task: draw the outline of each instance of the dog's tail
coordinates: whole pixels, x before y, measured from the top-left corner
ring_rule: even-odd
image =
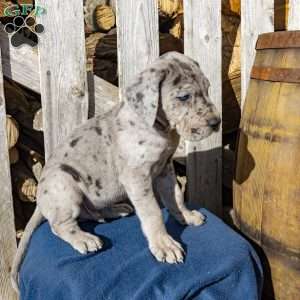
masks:
[[[33,215],[32,216],[26,227],[18,247],[16,255],[13,262],[11,273],[11,280],[13,288],[19,293],[18,278],[18,274],[21,263],[22,264],[24,256],[25,256],[28,244],[30,242],[31,236],[35,229],[42,223],[44,219],[41,213],[38,208],[36,208]]]

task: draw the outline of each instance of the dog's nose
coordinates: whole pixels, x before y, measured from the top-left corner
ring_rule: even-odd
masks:
[[[211,118],[207,121],[209,127],[210,126],[214,131],[218,131],[220,126],[221,120],[219,117],[215,117]]]

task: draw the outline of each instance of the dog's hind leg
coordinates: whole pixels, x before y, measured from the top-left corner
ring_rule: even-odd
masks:
[[[96,236],[87,232],[82,231],[78,224],[77,220],[80,215],[82,201],[83,201],[82,193],[77,185],[76,186],[70,177],[62,172],[58,172],[49,176],[53,176],[53,180],[49,179],[40,185],[38,191],[38,205],[41,212],[46,219],[48,219],[50,225],[53,233],[71,245],[76,250],[83,254],[96,251],[102,248],[103,242]]]

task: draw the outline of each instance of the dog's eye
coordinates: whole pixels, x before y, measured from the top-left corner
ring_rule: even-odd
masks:
[[[184,102],[184,101],[188,101],[186,100],[190,99],[190,94],[188,94],[181,96],[177,96],[177,99]]]

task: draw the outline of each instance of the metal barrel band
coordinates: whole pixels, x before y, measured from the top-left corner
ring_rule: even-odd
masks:
[[[290,69],[292,68],[281,68],[265,67],[261,67],[255,66],[252,68],[251,75],[251,79],[255,79],[259,80],[277,82],[296,83],[300,83],[300,68]]]

